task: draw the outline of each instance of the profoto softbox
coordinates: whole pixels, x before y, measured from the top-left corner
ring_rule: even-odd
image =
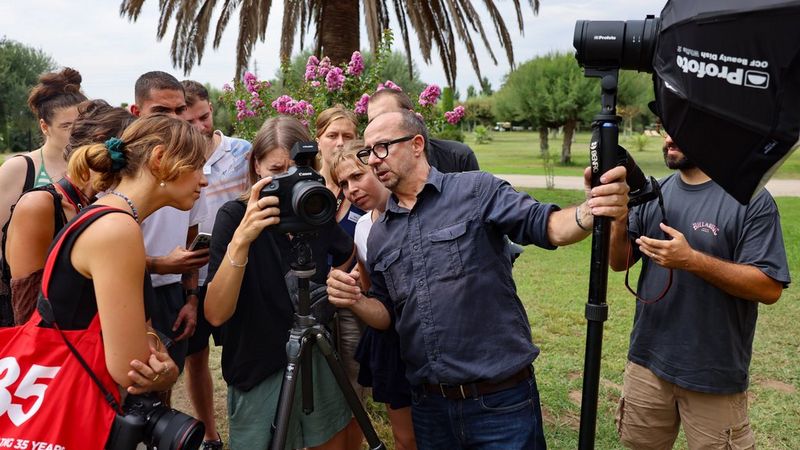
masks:
[[[662,119],[665,128],[686,155],[714,180],[741,203],[746,204],[797,146],[800,132],[800,1],[752,0],[669,0],[661,14],[661,27],[653,63],[657,112]]]

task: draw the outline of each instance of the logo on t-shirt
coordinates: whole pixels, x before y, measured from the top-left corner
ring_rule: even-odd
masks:
[[[706,222],[700,221],[702,222],[695,222],[691,225],[694,231],[701,231],[707,233],[711,233],[715,236],[719,235],[718,234],[719,230],[718,226],[712,223]]]

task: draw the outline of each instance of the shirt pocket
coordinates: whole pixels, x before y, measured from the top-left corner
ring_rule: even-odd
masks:
[[[449,280],[461,278],[464,273],[461,251],[459,245],[459,241],[467,234],[468,228],[468,221],[464,221],[453,225],[448,226],[429,232],[428,237],[431,245],[429,254],[430,268],[436,275],[435,277],[440,280]]]
[[[396,310],[399,306],[403,304],[408,294],[407,274],[402,270],[400,258],[402,249],[399,248],[390,252],[375,264],[375,271],[383,274],[387,289]]]

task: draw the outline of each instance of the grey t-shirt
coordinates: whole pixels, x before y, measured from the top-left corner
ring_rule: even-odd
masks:
[[[651,304],[637,303],[628,356],[630,360],[648,368],[661,378],[693,391],[722,394],[744,392],[748,385],[748,373],[759,304],[732,296],[689,272],[675,269],[671,287],[663,300]],[[687,185],[676,172],[661,181],[668,225],[680,231],[694,249],[727,261],[755,266],[768,276],[787,286],[790,278],[778,212],[774,201],[767,191],[760,192],[747,206],[741,205],[713,181],[697,185]],[[658,223],[664,219],[655,201],[630,210],[629,227],[632,240],[642,234],[654,238],[665,239]],[[643,265],[638,288],[640,297],[647,299],[656,298],[668,283],[668,270],[643,257]],[[641,257],[637,249],[634,255]]]

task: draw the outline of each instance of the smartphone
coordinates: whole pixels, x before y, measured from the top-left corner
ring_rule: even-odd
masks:
[[[191,244],[188,250],[192,251],[209,248],[211,239],[211,233],[199,232]]]

